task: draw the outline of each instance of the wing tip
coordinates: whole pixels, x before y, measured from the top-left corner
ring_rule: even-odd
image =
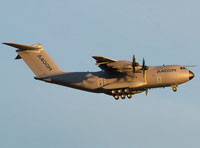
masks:
[[[8,42],[2,42],[2,44],[7,45],[11,44]]]

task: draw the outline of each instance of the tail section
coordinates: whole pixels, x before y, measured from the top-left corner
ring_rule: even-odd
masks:
[[[17,48],[19,49],[15,51],[18,53],[18,54],[16,58],[14,59],[23,59],[24,61],[29,67],[36,76],[39,76],[48,75],[61,72],[61,71],[58,67],[48,55],[41,44],[29,45],[25,45],[13,43],[3,43],[3,44]]]

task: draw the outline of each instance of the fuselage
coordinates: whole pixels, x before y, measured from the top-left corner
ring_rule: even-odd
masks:
[[[194,74],[183,66],[175,65],[169,65],[165,66],[149,66],[149,69],[145,71],[145,74],[141,71],[136,72],[133,74],[128,75],[126,74],[112,73],[108,73],[103,71],[95,72],[81,72],[61,73],[43,77],[37,78],[36,79],[42,80],[47,82],[65,86],[82,90],[91,92],[100,93],[104,93],[109,95],[113,95],[112,91],[114,90],[118,91],[119,90],[128,89],[129,93],[133,94],[142,92],[148,89],[162,87],[167,87],[171,86],[173,88],[177,88],[178,85],[184,83],[188,81],[195,76],[194,75]]]

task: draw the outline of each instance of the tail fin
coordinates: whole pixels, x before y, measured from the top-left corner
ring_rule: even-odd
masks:
[[[15,51],[18,53],[18,54],[16,58],[14,59],[21,59],[21,57],[24,61],[29,67],[36,76],[40,76],[52,74],[61,72],[61,71],[58,67],[48,55],[41,44],[29,45],[25,45],[13,43],[3,43],[3,44],[14,47],[20,49]]]

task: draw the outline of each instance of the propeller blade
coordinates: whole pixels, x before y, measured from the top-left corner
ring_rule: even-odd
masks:
[[[133,72],[134,74],[135,70],[136,62],[135,63],[136,59],[135,61],[135,55],[133,53],[132,60],[132,64]]]
[[[143,79],[145,75],[145,61],[143,57],[142,69],[143,73]]]
[[[145,76],[145,70],[143,68],[143,79]]]
[[[145,61],[143,57],[143,62],[142,66],[144,69],[145,65]]]
[[[149,67],[145,65],[145,61],[143,57],[142,69],[141,69],[143,72],[143,78],[145,75],[145,70],[148,70],[149,68]]]
[[[145,94],[147,97],[148,93],[148,89],[145,90]]]
[[[133,53],[132,62],[135,64],[136,59],[135,61],[135,55]]]
[[[139,65],[136,61],[135,55],[133,53],[132,60],[132,65],[133,73],[135,73],[136,69],[137,65],[138,67]]]

